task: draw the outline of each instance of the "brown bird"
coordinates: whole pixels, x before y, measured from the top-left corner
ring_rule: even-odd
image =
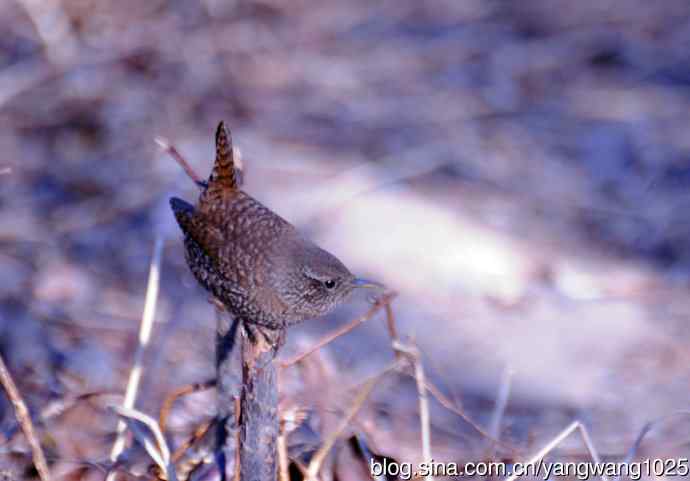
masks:
[[[203,183],[199,199],[195,207],[179,198],[171,198],[170,205],[183,232],[187,263],[197,280],[221,302],[235,318],[243,322],[272,330],[283,331],[287,326],[328,313],[348,296],[354,288],[379,286],[373,282],[357,278],[334,256],[303,237],[291,224],[239,189],[231,136],[221,121],[216,132],[216,155],[214,167],[207,183]]]

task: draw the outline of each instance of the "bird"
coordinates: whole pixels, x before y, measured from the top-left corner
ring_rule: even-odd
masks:
[[[345,300],[356,287],[380,287],[379,283],[355,277],[340,260],[305,237],[289,222],[240,189],[240,174],[230,132],[222,120],[218,125],[215,136],[215,162],[207,182],[200,182],[201,192],[195,206],[174,196],[169,201],[176,220],[184,235],[184,246],[186,262],[197,281],[219,301],[235,319],[260,329],[284,333],[286,328],[306,320],[326,315]]]

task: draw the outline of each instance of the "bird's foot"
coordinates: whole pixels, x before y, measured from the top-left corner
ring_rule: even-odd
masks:
[[[272,351],[272,356],[267,360],[265,364],[258,367],[263,368],[276,357],[279,350],[286,342],[286,338],[287,330],[283,327],[276,329],[267,328],[267,327],[248,322],[244,322],[243,324],[246,335],[251,343],[256,344],[259,342],[265,342]]]

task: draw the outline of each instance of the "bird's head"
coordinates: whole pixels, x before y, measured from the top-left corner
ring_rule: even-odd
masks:
[[[283,275],[275,276],[282,280],[277,287],[278,294],[287,308],[285,315],[288,323],[295,323],[307,319],[322,316],[328,313],[347,298],[354,289],[360,287],[380,287],[379,284],[355,277],[341,261],[331,254],[308,241],[303,241],[299,243],[299,249],[295,249],[287,258],[287,262],[282,267]]]

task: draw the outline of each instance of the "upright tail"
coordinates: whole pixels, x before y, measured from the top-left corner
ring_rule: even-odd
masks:
[[[216,156],[214,166],[208,181],[208,190],[223,189],[237,190],[238,186],[238,181],[231,135],[222,120],[217,127],[215,139],[216,145]]]

